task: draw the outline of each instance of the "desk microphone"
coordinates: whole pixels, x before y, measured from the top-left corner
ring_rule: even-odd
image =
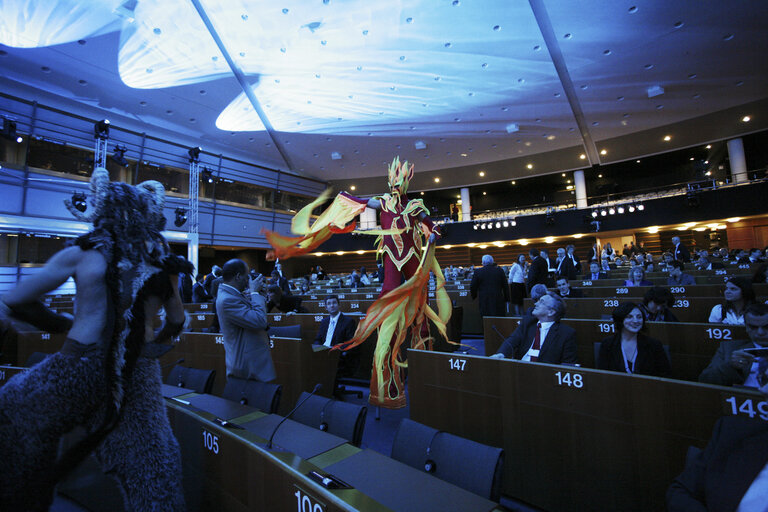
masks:
[[[175,362],[166,364],[161,366],[161,370],[165,369],[172,366],[175,366],[184,362],[186,360],[183,358],[181,358],[176,361]]]
[[[317,383],[314,387],[312,391],[291,410],[276,426],[271,434],[267,444],[266,448],[271,450],[273,443],[273,439],[280,426],[286,421],[310,398],[322,388],[321,383]]]

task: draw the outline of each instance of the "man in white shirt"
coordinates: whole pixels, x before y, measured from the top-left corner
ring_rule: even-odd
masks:
[[[328,295],[325,301],[325,305],[329,316],[322,319],[314,344],[331,347],[349,340],[354,336],[356,328],[356,323],[354,319],[340,312],[339,298],[335,295]],[[359,350],[356,348],[341,353],[337,375],[342,376],[351,376],[355,371],[357,367],[359,356]]]

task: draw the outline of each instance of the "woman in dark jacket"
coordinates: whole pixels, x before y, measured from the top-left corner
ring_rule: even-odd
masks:
[[[597,367],[605,370],[662,377],[668,376],[670,372],[670,363],[660,341],[646,336],[640,333],[645,323],[645,318],[640,305],[630,302],[625,302],[616,307],[612,313],[616,334],[603,340],[600,349]]]

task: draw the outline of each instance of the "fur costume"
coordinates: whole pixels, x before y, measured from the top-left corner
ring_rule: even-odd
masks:
[[[164,190],[158,182],[146,182],[134,187],[123,183],[110,183],[107,170],[95,169],[91,181],[92,212],[87,216],[66,204],[77,218],[94,223],[94,229],[74,242],[84,250],[97,250],[107,261],[106,282],[108,291],[107,326],[104,333],[92,333],[102,341],[92,345],[83,345],[68,339],[63,349],[25,373],[16,376],[0,389],[0,451],[3,455],[3,473],[0,479],[0,503],[11,510],[48,510],[55,484],[95,449],[104,470],[117,478],[125,495],[123,500],[132,511],[184,510],[179,447],[169,425],[162,395],[159,364],[152,356],[159,354],[156,343],[146,343],[144,303],[149,296],[158,296],[166,300],[172,292],[169,275],[188,270],[189,264],[170,255],[167,244],[161,234],[165,221],[163,214]],[[88,435],[56,460],[59,438],[79,424],[87,428]],[[167,324],[163,332],[170,335]]]

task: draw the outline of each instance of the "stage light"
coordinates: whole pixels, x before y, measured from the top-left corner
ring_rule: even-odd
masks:
[[[600,212],[601,217],[602,216],[606,216],[608,213],[606,209],[602,209]]]
[[[474,230],[478,230],[479,228],[478,229],[478,224],[474,224],[473,227]]]
[[[628,208],[629,213],[633,213],[635,210],[635,206],[633,205],[629,205]]]
[[[509,227],[509,221],[506,220],[502,222],[504,228]]]
[[[16,130],[17,130],[17,126],[16,122],[4,117],[3,122],[2,136],[10,140],[14,140],[18,143],[21,143],[23,141],[22,137],[17,135]]]
[[[610,215],[614,215],[616,213],[616,209],[614,207],[610,207],[608,211],[608,212]]]
[[[116,145],[113,153],[112,158],[115,162],[124,167],[129,165],[127,159],[125,158],[125,154],[127,150],[127,147],[123,145]]]
[[[495,228],[501,228],[501,222],[498,222],[498,220],[495,224]]]
[[[213,172],[209,169],[206,167],[200,172],[200,176],[203,181],[210,184],[214,182]]]
[[[485,230],[486,228],[486,224],[484,223],[480,225],[480,229],[481,229]]]
[[[23,142],[23,138],[21,136],[17,136],[16,138],[16,142],[19,143],[19,144]]]
[[[511,222],[511,226],[514,226],[512,227],[516,226],[517,222],[516,224],[516,220],[512,220]]]
[[[109,137],[110,122],[107,118],[99,121],[94,124],[94,134],[95,138],[100,139],[108,139]]]
[[[644,209],[644,205],[642,204],[638,204],[637,206],[637,210],[639,211],[643,211]]]
[[[83,212],[87,211],[87,198],[85,194],[81,192],[73,193],[71,200],[73,205],[78,211]]]
[[[199,161],[199,157],[202,150],[202,148],[198,146],[199,147],[193,147],[188,150],[188,154],[190,158],[190,162],[197,162]]]
[[[617,209],[617,213],[622,214],[625,212],[625,207],[623,206],[618,206]]]
[[[594,219],[595,218],[599,215],[598,214],[597,210],[593,210],[591,213],[591,215]]]
[[[175,218],[174,223],[176,227],[181,227],[186,223],[187,219],[187,213],[186,209],[182,208],[175,208]]]

